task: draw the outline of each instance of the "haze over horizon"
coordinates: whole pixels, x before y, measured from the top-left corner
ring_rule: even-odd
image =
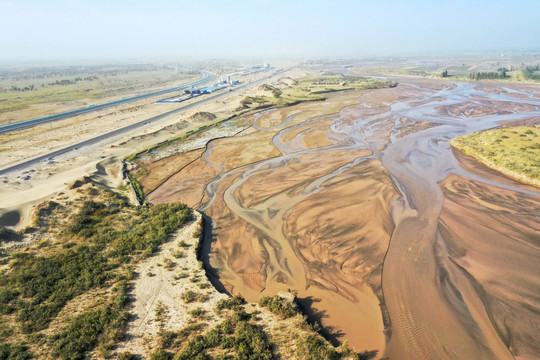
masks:
[[[4,35],[0,39],[0,62],[33,61],[64,61],[110,59],[202,58],[209,57],[270,57],[390,55],[398,53],[518,50],[539,49],[540,27],[536,19],[540,11],[540,2],[499,0],[470,2],[464,0],[439,2],[423,0],[406,1],[332,1],[326,0],[289,2],[260,0],[218,1],[157,0],[150,3],[141,0],[111,2],[100,0],[90,2],[77,0],[26,1],[0,0],[0,29]]]

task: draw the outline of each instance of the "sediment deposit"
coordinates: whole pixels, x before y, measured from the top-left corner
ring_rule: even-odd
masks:
[[[148,196],[149,202],[184,202],[201,210],[213,222],[213,241],[206,256],[223,287],[254,302],[263,294],[271,295],[281,290],[294,290],[314,320],[321,322],[332,340],[348,340],[353,347],[379,351],[379,355],[397,359],[531,359],[540,357],[537,340],[540,336],[540,276],[538,272],[540,192],[468,164],[461,166],[448,143],[454,137],[523,120],[538,125],[540,98],[493,84],[455,83],[426,80],[403,79],[396,88],[332,93],[325,102],[306,103],[280,109],[266,110],[246,117],[252,127],[232,137],[210,141],[199,155],[173,155],[176,168],[169,178]]]

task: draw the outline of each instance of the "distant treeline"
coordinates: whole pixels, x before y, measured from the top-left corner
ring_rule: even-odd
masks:
[[[78,77],[72,80],[68,79],[57,80],[54,82],[49,83],[48,85],[67,85],[76,84],[77,82],[85,80],[86,81],[90,81],[99,79],[100,78],[96,75],[92,75],[94,76],[83,77],[85,78]]]
[[[517,71],[521,70],[524,79],[533,79],[537,80],[540,79],[540,65],[533,65],[531,66],[525,66],[520,69],[516,67],[511,66],[510,70],[504,67],[498,67],[497,71],[487,72],[471,72],[469,76],[470,78],[475,80],[490,79],[504,79],[509,77],[507,73],[509,71]],[[445,73],[443,71],[443,77],[445,77]]]
[[[77,83],[81,81],[90,81],[100,79],[96,74],[92,76],[84,77],[78,77],[72,80],[68,79],[57,80],[46,85],[50,86],[54,86],[58,85],[62,86],[67,85],[72,85]],[[23,87],[13,86],[9,89],[10,91],[19,92],[31,91],[35,89],[35,85],[34,84]],[[0,92],[5,92],[9,90],[0,88]],[[42,84],[41,87],[45,87],[45,84]]]
[[[525,79],[540,79],[540,74],[538,74],[534,73],[540,71],[540,65],[536,65],[534,66],[526,66],[523,70],[522,68],[522,73]]]
[[[505,79],[508,77],[507,74],[507,70],[504,68],[499,68],[499,71],[487,72],[471,72],[469,76],[470,78],[475,80],[490,79]]]
[[[21,87],[13,86],[11,87],[11,91],[29,91],[34,90],[34,86],[33,84],[25,87]]]

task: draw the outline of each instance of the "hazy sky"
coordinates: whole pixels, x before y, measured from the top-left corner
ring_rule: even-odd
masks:
[[[114,59],[253,56],[257,57],[316,56],[348,56],[443,51],[530,49],[540,49],[540,0],[467,0],[449,1],[427,0],[305,0],[155,0],[151,1],[133,0],[0,0],[0,61],[80,60],[85,59]]]

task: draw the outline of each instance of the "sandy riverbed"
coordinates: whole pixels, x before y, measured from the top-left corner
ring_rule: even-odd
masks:
[[[467,358],[504,359],[511,356],[529,358],[540,355],[533,340],[540,319],[526,308],[540,309],[540,303],[525,289],[539,281],[532,268],[524,269],[528,279],[518,281],[512,276],[500,277],[494,286],[486,269],[506,260],[493,253],[482,255],[475,267],[462,254],[479,247],[482,232],[463,231],[468,220],[487,228],[497,217],[500,249],[510,241],[530,248],[531,254],[538,252],[537,244],[525,240],[540,236],[540,229],[530,220],[537,211],[538,192],[468,170],[454,156],[448,144],[451,137],[535,117],[538,99],[517,97],[508,90],[495,91],[496,84],[451,83],[434,80],[402,79],[398,88],[333,94],[323,103],[302,104],[284,109],[262,112],[249,120],[253,126],[251,133],[211,142],[191,164],[175,174],[148,197],[151,202],[184,201],[204,211],[213,221],[215,238],[208,258],[224,286],[251,299],[283,289],[294,288],[318,321],[327,326],[329,335],[338,341],[347,340],[354,347],[376,349],[391,358]],[[475,192],[500,193],[501,198],[467,204],[471,199],[463,196],[462,186]],[[513,274],[520,273],[513,265],[522,252],[517,247],[502,269]],[[527,207],[523,208],[520,191],[528,192]],[[527,316],[531,322],[522,326],[516,322],[520,316]],[[490,183],[490,191],[479,188],[475,181]],[[467,221],[460,223],[464,207],[468,209]],[[479,287],[489,289],[486,297],[479,292]],[[508,217],[508,212],[525,218]],[[512,329],[503,329],[505,321]]]

